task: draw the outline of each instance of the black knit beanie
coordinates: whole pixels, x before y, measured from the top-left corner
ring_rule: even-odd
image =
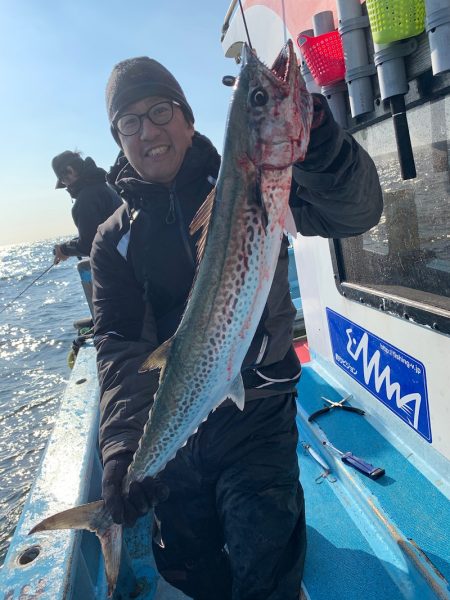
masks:
[[[158,96],[173,100],[179,103],[185,116],[189,122],[194,123],[194,115],[179,84],[172,74],[161,64],[155,60],[147,57],[139,57],[121,61],[114,67],[107,84],[106,91],[106,100],[108,115],[111,125],[125,108],[130,104],[151,96]],[[117,134],[112,126],[113,134],[117,141]]]

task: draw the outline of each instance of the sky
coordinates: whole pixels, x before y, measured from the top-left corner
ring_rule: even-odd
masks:
[[[77,150],[94,159],[99,166],[108,169],[114,162],[118,149],[109,131],[104,94],[107,80],[114,65],[125,58],[146,55],[161,61],[178,79],[194,112],[196,129],[209,137],[221,153],[231,90],[221,83],[224,74],[237,75],[238,68],[233,59],[225,59],[220,42],[221,29],[230,0],[80,0],[0,0],[0,130],[2,138],[0,149],[1,188],[0,195],[0,246],[76,234],[71,215],[72,200],[66,190],[54,190],[56,179],[51,167],[52,157],[65,150]]]

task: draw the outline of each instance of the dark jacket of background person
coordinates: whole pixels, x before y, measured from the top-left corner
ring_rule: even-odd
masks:
[[[67,256],[89,256],[91,251],[92,243],[97,231],[98,226],[106,220],[122,203],[120,197],[112,187],[106,183],[106,174],[105,170],[97,166],[92,158],[88,157],[84,161],[84,166],[77,181],[71,185],[67,186],[67,191],[75,201],[72,208],[72,214],[73,220],[78,230],[78,237],[60,245],[61,251]]]
[[[220,157],[208,139],[196,133],[172,188],[143,181],[123,156],[115,184],[127,202],[100,228],[93,245],[91,260],[93,270],[96,344],[101,393],[100,446],[104,463],[114,456],[136,451],[158,382],[158,374],[154,372],[138,373],[144,359],[176,330],[182,315],[195,271],[196,239],[189,236],[189,223],[215,184],[220,165]],[[341,238],[363,233],[378,223],[382,209],[382,194],[374,163],[358,143],[335,123],[324,98],[317,95],[315,102],[326,114],[318,128],[313,130],[305,162],[294,165],[290,204],[298,230],[302,235]],[[282,245],[274,280],[260,324],[242,367],[247,400],[293,391],[300,375],[300,365],[292,346],[292,333],[295,313],[289,292],[287,240]],[[266,377],[275,380],[268,387]]]

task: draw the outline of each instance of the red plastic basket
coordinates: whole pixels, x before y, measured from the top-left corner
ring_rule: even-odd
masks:
[[[325,86],[343,80],[345,76],[345,65],[343,47],[339,32],[333,31],[314,37],[301,34],[297,37],[297,42],[307,65],[316,83],[321,86]]]

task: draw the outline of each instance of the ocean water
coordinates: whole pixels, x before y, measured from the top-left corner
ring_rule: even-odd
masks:
[[[33,482],[48,438],[58,413],[60,402],[70,371],[67,362],[67,356],[76,333],[72,322],[90,316],[76,268],[76,258],[72,258],[53,267],[35,283],[15,302],[0,314],[0,566],[3,561],[12,535],[27,495]],[[60,239],[0,247],[0,311],[30,283],[53,263],[52,248]]]

